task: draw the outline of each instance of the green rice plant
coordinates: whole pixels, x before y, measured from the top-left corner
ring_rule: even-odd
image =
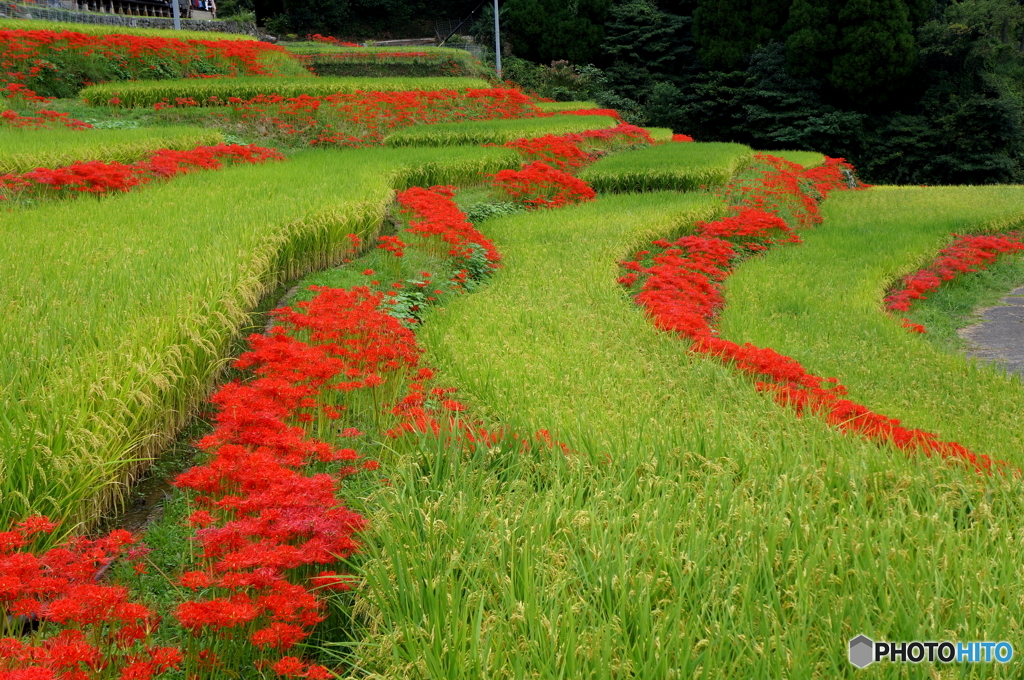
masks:
[[[663,144],[632,152],[611,155],[584,169],[579,175],[599,192],[637,192],[663,190],[692,190],[705,186],[722,185],[751,161],[753,153],[748,146],[730,143],[703,143],[688,142]]]
[[[415,146],[453,146],[475,144],[500,144],[520,138],[583,132],[587,130],[614,127],[617,123],[616,119],[606,116],[557,116],[543,118],[503,119],[414,126],[397,131],[386,138],[385,144],[392,147]]]
[[[759,152],[774,156],[779,157],[807,168],[816,167],[824,164],[824,154],[816,152],[804,151],[775,150]]]
[[[380,55],[384,58],[434,60],[450,59],[454,60],[475,59],[471,53],[461,49],[429,46],[405,46],[393,47],[371,46],[350,47],[312,41],[298,41],[279,44],[287,50],[295,54],[326,54],[353,55],[360,57],[367,55]],[[428,57],[413,56],[427,53]]]
[[[306,272],[336,263],[352,251],[347,234],[372,237],[380,226],[394,189],[414,184],[460,183],[519,164],[518,154],[508,149],[467,148],[440,154],[432,149],[307,151],[281,163],[230,168],[211,175],[199,173],[127,194],[51,205],[7,215],[0,224],[0,265],[6,272],[0,298],[7,319],[0,333],[0,495],[0,525],[37,512],[63,521],[65,531],[116,501],[130,475],[146,464],[206,397],[234,334],[263,295]]]
[[[569,102],[538,102],[537,105],[543,112],[554,112],[580,110],[603,108],[593,101],[573,101]]]
[[[1016,576],[1024,555],[1018,532],[1024,501],[1014,476],[984,477],[844,436],[815,418],[796,418],[726,366],[689,352],[686,342],[655,329],[615,282],[618,261],[658,237],[671,237],[724,208],[703,194],[655,193],[605,197],[576,207],[491,219],[481,225],[506,258],[489,286],[428,314],[420,334],[432,363],[474,413],[526,438],[543,429],[569,450],[510,439],[464,452],[457,443],[430,440],[386,445],[380,473],[390,482],[371,495],[350,498],[372,520],[359,570],[366,582],[356,611],[365,623],[364,638],[326,650],[354,654],[360,671],[376,678],[778,678],[855,677],[846,655],[848,640],[862,632],[875,639],[1013,639],[1024,586]],[[870,672],[878,678],[930,678],[931,668],[882,663]],[[958,678],[1016,677],[1014,667],[975,663],[956,669]]]
[[[422,78],[445,77],[475,77],[486,78],[491,75],[489,70],[478,62],[461,63],[447,60],[418,60],[414,58],[398,58],[393,61],[382,58],[376,58],[369,60],[359,60],[329,55],[295,55],[305,67],[315,75],[321,77],[382,77],[386,78],[403,77]]]
[[[159,149],[185,150],[204,145],[214,145],[224,142],[223,136],[218,130],[182,127],[142,128],[120,130],[73,130],[62,128],[52,130],[6,129],[0,139],[0,173],[22,173],[41,167],[53,168],[69,165],[75,162],[95,160],[106,162],[132,163],[146,158],[148,154]]]
[[[650,128],[645,128],[654,140],[654,141],[658,143],[671,141],[674,132],[669,128],[652,127]]]
[[[375,67],[384,72],[391,71],[390,76],[425,74],[451,76],[481,76],[490,74],[473,54],[465,50],[448,47],[346,47],[314,42],[284,43],[285,49],[296,55],[318,75],[357,75],[353,74],[330,73],[331,69],[338,70],[348,68]],[[403,67],[414,68],[409,73],[402,71]]]
[[[230,98],[251,99],[259,95],[279,95],[285,97],[296,97],[301,95],[320,96],[361,91],[458,90],[489,87],[487,81],[470,78],[317,78],[311,77],[293,78],[241,77],[220,79],[194,79],[124,82],[90,86],[81,91],[81,98],[94,104],[105,104],[113,100],[119,100],[118,106],[127,107],[151,106],[160,102],[174,103],[177,98],[190,98],[200,105],[208,104],[214,96],[219,104]]]
[[[70,31],[93,35],[123,34],[146,37],[172,38],[182,40],[256,40],[253,36],[245,34],[199,31],[137,28],[68,22],[60,22],[40,20],[10,19],[0,19],[0,30],[31,30]]]
[[[847,387],[852,400],[911,426],[936,433],[940,439],[958,442],[975,452],[1018,463],[1018,454],[1024,450],[1024,383],[992,368],[948,353],[902,327],[900,319],[883,311],[883,295],[901,277],[929,263],[940,249],[951,242],[954,234],[996,231],[1024,224],[1024,186],[908,188],[834,193],[823,205],[824,224],[802,234],[803,246],[779,249],[745,263],[728,281],[720,328],[724,338],[769,347],[797,359],[813,374],[837,377]]]

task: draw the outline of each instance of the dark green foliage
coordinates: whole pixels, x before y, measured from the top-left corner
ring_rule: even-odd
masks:
[[[799,76],[821,78],[852,101],[874,103],[883,102],[902,86],[916,63],[916,51],[910,10],[905,0],[794,0],[786,27],[788,64],[792,73]],[[915,17],[925,8],[921,2],[915,2]]]
[[[784,29],[787,36],[787,60],[789,69],[795,76],[825,78],[831,69],[831,63],[839,37],[838,14],[844,4],[844,0],[794,0],[790,10],[789,20]]]
[[[468,33],[478,43],[486,47],[493,54],[495,44],[494,35],[494,11],[493,4],[489,2],[484,2],[480,9],[476,11],[468,25],[469,29]],[[507,13],[504,6],[499,6],[499,21],[503,27],[507,19]]]
[[[727,71],[745,67],[750,54],[756,49],[778,38],[781,30],[787,19],[791,0],[699,0],[693,13],[694,35],[703,64],[709,69]]]
[[[582,101],[591,100],[597,93],[605,91],[606,76],[601,70],[591,66],[574,66],[565,61],[552,62],[550,66],[539,65],[521,58],[511,56],[503,59],[504,77],[515,82],[528,91],[533,92],[543,97],[560,101]]]
[[[917,84],[900,108],[879,113],[837,106],[824,100],[825,82],[814,78],[797,78],[786,71],[783,45],[776,43],[755,53],[746,72],[702,72],[682,88],[664,80],[654,87],[646,104],[651,124],[670,127],[703,140],[738,141],[761,149],[786,148],[813,150],[850,159],[868,182],[906,184],[969,184],[1021,182],[1020,163],[1024,130],[1018,99],[985,76],[986,61],[977,52],[980,38],[961,27],[935,24],[922,31],[921,61],[910,80]]]
[[[821,101],[822,82],[811,78],[796,78],[788,73],[785,66],[785,51],[782,43],[773,43],[753,54],[748,71],[702,73],[682,89],[668,83],[659,84],[654,90],[648,104],[652,124],[668,126],[703,140],[737,141],[762,149],[791,149],[822,150],[835,155],[851,155],[854,141],[862,135],[864,115],[853,111],[845,111]]]
[[[695,70],[696,52],[691,29],[693,19],[668,13],[659,9],[651,0],[632,0],[612,8],[604,46],[605,54],[614,61],[607,71],[609,85],[620,95],[636,100],[646,99],[653,85],[661,78],[679,82]]]
[[[604,38],[604,25],[613,0],[505,0],[502,14],[507,17],[502,28],[503,34],[507,31],[507,37],[516,55],[541,63],[564,59],[577,64],[589,64],[599,59],[601,44]]]
[[[217,19],[242,18],[251,18],[255,10],[255,6],[253,0],[223,0],[217,4]]]
[[[933,15],[936,10],[936,4],[935,0],[906,0],[909,16],[913,26],[917,27],[934,18]]]
[[[668,127],[703,141],[735,141],[763,149],[803,149],[848,158],[871,183],[942,184],[1024,182],[1024,124],[1021,109],[1024,91],[1024,7],[1015,0],[786,0],[788,21],[780,23],[777,4],[735,0],[622,0],[609,11],[604,43],[605,71],[587,70],[586,92],[575,86],[573,99],[590,99],[624,112],[631,122]],[[549,85],[554,78],[542,68],[523,66],[517,70]],[[737,22],[737,18],[755,15],[768,18]],[[568,88],[556,97],[570,97]]]
[[[448,20],[465,18],[478,5],[477,0],[253,0],[256,13],[260,22],[279,33],[294,33],[300,35],[317,32],[342,38],[364,40],[369,38],[376,39],[418,37],[430,37],[434,35],[434,21],[439,19]]]
[[[903,111],[891,115],[868,142],[865,155],[871,173],[905,183],[931,183],[969,184],[1020,181],[1020,164],[1024,134],[1019,95],[993,71],[998,65],[998,55],[982,31],[962,25],[935,21],[925,25],[919,33],[921,59],[914,80],[924,85],[919,100]]]

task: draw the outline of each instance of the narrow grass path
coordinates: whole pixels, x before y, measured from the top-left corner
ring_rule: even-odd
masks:
[[[943,352],[921,336],[904,331],[898,318],[886,314],[881,305],[885,291],[897,278],[929,262],[939,249],[951,241],[951,233],[975,233],[1003,229],[1024,222],[1024,187],[883,188],[864,192],[837,192],[823,205],[824,224],[803,234],[803,246],[779,249],[745,264],[727,281],[726,305],[719,325],[724,338],[770,347],[799,361],[815,374],[838,377],[849,390],[850,398],[909,426],[935,432],[940,439],[960,442],[975,452],[1010,461],[1015,467],[1024,463],[1024,385],[991,369]]]
[[[573,208],[495,219],[482,226],[505,256],[504,266],[486,288],[431,313],[420,333],[432,361],[472,410],[523,434],[546,429],[573,449],[481,447],[463,457],[444,444],[383,458],[389,483],[364,501],[372,524],[360,570],[367,581],[357,608],[368,624],[359,664],[377,678],[771,678],[855,677],[846,657],[847,640],[862,632],[879,639],[1013,639],[1019,634],[1024,548],[1017,536],[1024,500],[1016,484],[1005,478],[980,478],[838,434],[814,418],[796,419],[726,367],[688,352],[685,342],[656,330],[616,284],[617,261],[653,237],[670,236],[719,209],[707,196],[657,193],[611,197]],[[931,677],[928,667],[879,667],[871,677]],[[988,677],[997,668],[964,668],[964,677]]]

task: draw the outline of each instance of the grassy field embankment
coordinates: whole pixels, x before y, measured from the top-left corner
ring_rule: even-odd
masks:
[[[0,294],[8,319],[0,333],[0,390],[3,523],[37,512],[65,521],[65,532],[117,496],[124,473],[149,457],[207,395],[232,336],[261,296],[302,273],[337,262],[350,248],[347,234],[374,235],[395,189],[411,185],[473,182],[480,174],[516,165],[519,155],[507,149],[464,148],[443,154],[421,149],[304,152],[285,162],[220,171],[214,180],[202,173],[101,200],[86,198],[13,213],[0,222],[0,236],[5,244],[0,261],[7,281]]]
[[[419,125],[397,131],[389,135],[384,142],[389,146],[454,146],[472,144],[500,144],[518,139],[546,135],[560,135],[614,127],[618,122],[609,116],[557,116],[552,117],[513,119],[503,119]]]
[[[1004,229],[1024,223],[1024,187],[989,187],[897,188],[833,194],[823,206],[824,224],[801,234],[805,242],[802,246],[780,249],[745,263],[727,282],[726,304],[719,323],[723,338],[768,347],[795,358],[814,374],[837,377],[849,390],[850,398],[877,411],[962,444],[974,451],[1020,465],[1024,442],[1024,384],[939,350],[920,336],[903,330],[899,319],[884,312],[882,301],[886,291],[898,278],[930,262],[938,250],[952,240],[952,233],[977,233]]]
[[[367,562],[360,567],[369,583],[358,609],[370,619],[361,664],[384,677],[516,678],[852,677],[846,641],[862,631],[886,639],[978,639],[1014,630],[1016,605],[1024,592],[1018,581],[977,576],[1016,573],[1024,557],[1014,524],[1024,507],[1017,483],[1009,478],[986,479],[845,436],[813,418],[797,419],[727,367],[688,352],[685,341],[655,330],[616,284],[616,261],[657,237],[672,235],[721,209],[707,195],[653,194],[611,197],[568,209],[492,219],[482,226],[506,258],[491,285],[430,314],[420,334],[431,359],[475,413],[525,435],[544,429],[571,449],[480,448],[464,457],[442,446],[384,459],[389,484],[364,502],[374,528],[366,537]],[[876,677],[904,677],[905,669],[892,666]]]
[[[635,152],[611,155],[586,168],[580,173],[580,177],[589,183],[597,192],[629,192],[671,190],[692,190],[705,186],[722,185],[752,160],[753,151],[745,145],[728,143],[690,143],[666,143]]]
[[[120,82],[89,86],[80,92],[80,96],[87,101],[103,105],[116,99],[116,106],[129,107],[149,106],[164,101],[174,103],[177,98],[193,98],[199,106],[209,104],[210,97],[216,97],[222,105],[230,98],[251,99],[259,95],[279,95],[283,97],[322,96],[343,93],[349,94],[361,91],[464,90],[489,87],[487,81],[474,78],[351,78],[278,77],[274,78],[250,76],[244,77],[203,80],[192,79]]]
[[[150,153],[159,149],[185,150],[204,145],[215,145],[224,142],[223,135],[217,130],[183,127],[165,127],[161,128],[141,128],[122,130],[74,130],[63,128],[48,130],[14,129],[4,128],[0,140],[0,173],[27,172],[39,167],[55,168],[82,161],[101,161],[107,163],[132,163],[146,158]]]

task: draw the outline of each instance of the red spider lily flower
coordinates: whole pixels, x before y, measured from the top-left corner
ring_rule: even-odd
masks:
[[[942,284],[964,274],[985,269],[1002,254],[1024,251],[1024,232],[1010,232],[1002,234],[954,236],[954,243],[940,251],[938,256],[932,264],[904,277],[896,287],[885,297],[884,304],[889,311],[908,312],[915,300],[925,299]],[[912,332],[925,333],[924,327],[903,318],[903,327]]]
[[[531,208],[547,207],[551,208],[560,207],[573,203],[592,200],[597,196],[594,190],[585,182],[563,171],[555,169],[540,160],[528,164],[521,170],[504,170],[494,175],[493,184],[507,192],[509,196]]]
[[[981,471],[1003,464],[975,454],[956,442],[942,442],[930,433],[904,427],[898,420],[885,417],[845,398],[846,390],[836,379],[812,375],[800,363],[769,348],[742,345],[719,338],[710,324],[723,303],[722,282],[731,270],[740,248],[755,252],[776,244],[800,242],[787,226],[772,213],[783,203],[800,206],[797,218],[805,226],[820,221],[816,201],[836,189],[848,188],[844,171],[851,168],[841,159],[828,159],[823,167],[804,171],[796,165],[777,158],[759,155],[757,159],[766,166],[760,185],[735,181],[722,192],[738,204],[732,215],[717,221],[698,225],[698,235],[682,237],[673,242],[655,241],[657,249],[646,267],[636,259],[622,264],[630,272],[619,280],[631,286],[640,285],[636,298],[658,327],[692,340],[692,350],[714,356],[756,379],[756,387],[801,414],[814,413],[844,432],[856,433],[873,440],[891,443],[902,450],[940,456]],[[962,265],[944,261],[943,276],[961,267],[972,267],[995,256],[992,249],[1018,249],[1009,243],[984,241],[965,244]],[[889,297],[898,305],[919,292],[936,286],[941,277],[937,272],[925,270],[910,279],[910,293],[899,292]]]

